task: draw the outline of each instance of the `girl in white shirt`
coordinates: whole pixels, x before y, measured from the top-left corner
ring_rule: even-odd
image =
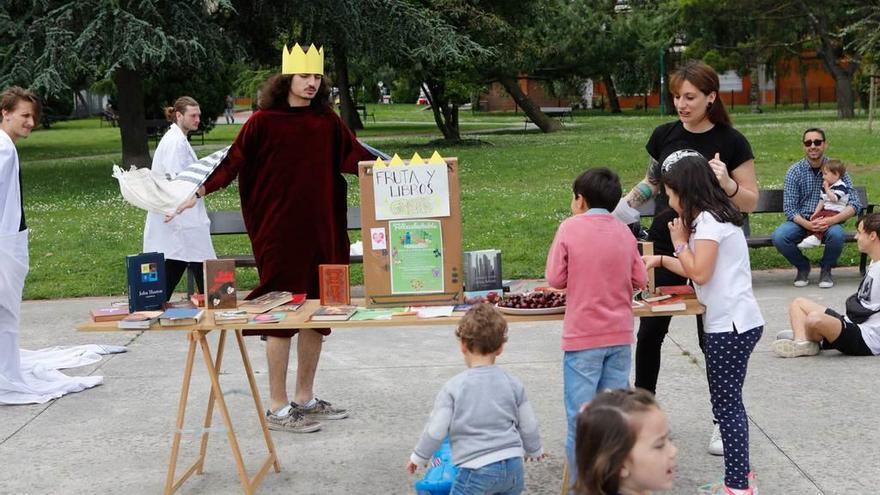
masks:
[[[200,293],[204,294],[203,265],[204,260],[216,258],[210,235],[210,225],[203,199],[199,198],[193,208],[186,210],[169,220],[162,214],[153,212],[147,213],[144,233],[143,252],[162,252],[165,257],[166,281],[166,299],[170,300],[173,291],[187,268],[193,275]],[[177,99],[172,107],[166,108],[166,118],[172,123],[155,150],[152,163],[152,173],[163,178],[173,178],[198,159],[187,138],[187,134],[198,129],[200,121],[200,106],[192,97],[184,96]]]
[[[742,228],[743,216],[721,187],[706,158],[691,149],[672,153],[663,163],[663,183],[671,206],[680,216],[668,224],[676,256],[650,256],[645,259],[648,268],[662,267],[693,280],[698,299],[705,305],[706,363],[713,412],[719,423],[724,444],[725,476],[723,482],[701,486],[700,493],[727,495],[753,494],[753,487],[749,486],[748,422],[742,399],[742,390],[749,358],[763,332],[764,321],[752,290],[748,248]]]

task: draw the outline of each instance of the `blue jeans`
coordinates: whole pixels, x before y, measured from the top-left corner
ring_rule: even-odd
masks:
[[[772,235],[772,241],[777,250],[799,271],[808,271],[810,267],[810,261],[796,245],[810,234],[806,229],[791,221],[786,221],[775,230]],[[835,224],[828,228],[825,233],[823,242],[825,246],[822,258],[820,262],[820,267],[829,269],[835,266],[843,250],[845,233],[841,224]]]
[[[577,351],[565,351],[563,361],[564,399],[567,423],[566,451],[572,483],[577,473],[575,458],[575,439],[578,413],[583,405],[592,400],[598,392],[608,389],[620,389],[628,387],[632,357],[632,350],[630,345],[615,346]]]
[[[520,495],[524,488],[524,479],[523,460],[520,456],[495,462],[477,469],[461,468],[451,487],[450,495]]]

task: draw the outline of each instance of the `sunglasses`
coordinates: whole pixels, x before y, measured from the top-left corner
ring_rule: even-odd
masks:
[[[803,143],[805,147],[810,147],[812,143],[813,146],[820,146],[824,143],[824,139],[814,139],[812,140],[805,140]]]

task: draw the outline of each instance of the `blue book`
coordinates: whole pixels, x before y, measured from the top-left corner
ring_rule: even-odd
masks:
[[[162,306],[166,299],[166,281],[164,257],[162,253],[151,252],[127,256],[126,261],[128,288],[129,312],[141,311],[162,310]]]
[[[197,308],[170,308],[160,315],[159,320],[161,326],[171,326],[194,325],[200,321],[204,313],[204,310]]]

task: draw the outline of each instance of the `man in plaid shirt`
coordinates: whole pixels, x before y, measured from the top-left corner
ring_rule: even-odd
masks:
[[[784,198],[783,207],[787,220],[774,231],[772,238],[775,247],[798,271],[793,285],[800,288],[809,284],[810,262],[797,245],[812,232],[824,232],[824,252],[820,264],[819,288],[829,288],[834,286],[831,270],[840,257],[844,244],[845,234],[842,224],[862,209],[858,195],[853,193],[852,181],[847,173],[843,174],[842,179],[850,191],[850,203],[843,211],[832,217],[810,219],[820,199],[823,185],[822,166],[827,160],[825,153],[827,146],[824,130],[811,127],[804,132],[803,139],[805,157],[792,165],[787,172],[784,185]]]

